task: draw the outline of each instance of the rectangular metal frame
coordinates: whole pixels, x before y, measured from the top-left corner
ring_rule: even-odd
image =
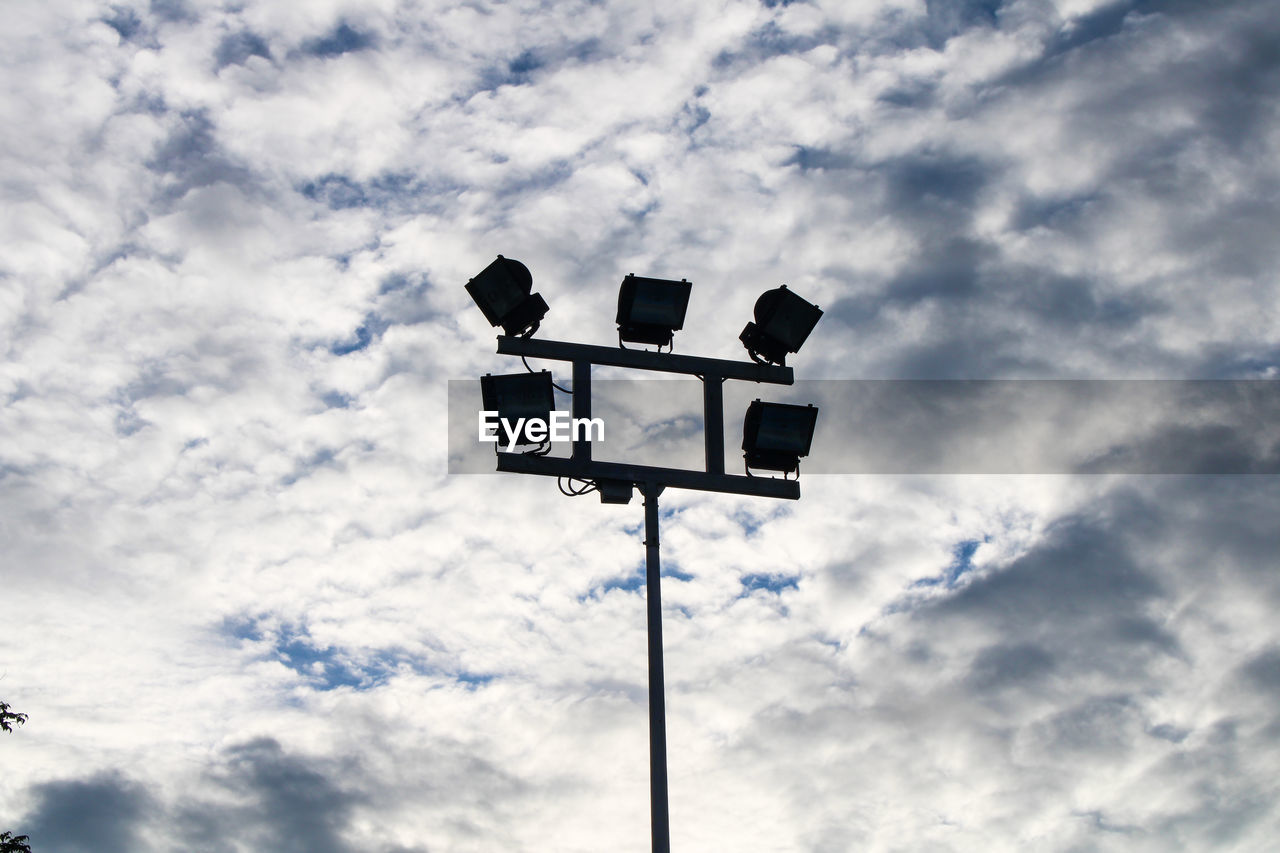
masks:
[[[800,495],[798,481],[725,474],[724,461],[723,381],[730,379],[787,385],[795,383],[792,368],[763,364],[509,336],[499,336],[497,352],[501,354],[572,362],[573,383],[572,416],[576,419],[591,419],[591,366],[600,365],[692,375],[703,380],[705,469],[701,471],[596,461],[591,458],[591,444],[585,437],[574,442],[570,459],[497,452],[498,471],[593,480],[600,479],[627,480],[637,484],[796,500]]]

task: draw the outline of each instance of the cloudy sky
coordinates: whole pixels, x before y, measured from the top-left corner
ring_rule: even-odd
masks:
[[[0,39],[0,697],[31,720],[0,740],[0,829],[29,834],[37,853],[553,851],[645,851],[649,844],[641,508],[562,497],[548,478],[447,474],[447,383],[515,369],[462,285],[500,253],[524,261],[551,308],[539,336],[613,345],[616,287],[627,272],[694,282],[679,352],[743,359],[737,337],[759,292],[785,282],[827,312],[794,366],[800,379],[828,380],[1273,380],[1280,377],[1280,22],[1263,0],[859,0],[268,2],[13,0]],[[679,851],[1269,850],[1280,833],[1279,485],[1271,474],[1057,473],[897,468],[887,474],[825,474],[813,458],[798,503],[670,491],[662,497],[672,839]],[[979,422],[990,462],[1007,446],[1079,447],[1069,400]],[[1213,419],[1169,425],[1157,415],[1121,419],[1145,447],[1205,449],[1225,434]],[[1277,459],[1270,418],[1227,443]],[[852,405],[823,405],[822,423],[853,423]]]

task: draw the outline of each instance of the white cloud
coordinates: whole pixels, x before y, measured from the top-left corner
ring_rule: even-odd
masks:
[[[0,828],[30,833],[35,850],[182,850],[641,850],[648,844],[642,510],[563,498],[542,478],[446,475],[446,380],[514,370],[461,286],[499,252],[526,262],[552,308],[539,335],[612,345],[614,288],[628,271],[695,282],[680,351],[741,359],[737,336],[758,293],[785,281],[827,312],[796,364],[798,378],[1252,378],[1277,370],[1274,220],[1274,23],[1261,2],[1145,11],[1129,3],[310,4],[303,8],[161,3],[20,8],[2,38],[0,334],[0,530],[7,630],[0,639],[0,696],[31,720],[0,743],[10,798],[0,805]],[[1274,490],[1269,477],[815,476],[813,458],[798,503],[665,492],[662,521],[673,842],[692,849],[1265,849],[1276,832]],[[1126,425],[1152,454],[1244,446],[1168,424],[1155,407]],[[1087,448],[1094,433],[1054,437],[1073,411],[1031,414],[999,453]],[[685,422],[652,432],[680,448]]]

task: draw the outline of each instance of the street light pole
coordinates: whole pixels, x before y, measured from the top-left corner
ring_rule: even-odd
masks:
[[[600,365],[697,376],[703,383],[704,469],[700,471],[594,460],[588,439],[575,440],[569,458],[497,451],[497,470],[620,485],[621,493],[611,488],[606,502],[626,503],[634,487],[644,497],[645,521],[651,823],[653,853],[670,853],[670,838],[660,573],[658,497],[666,487],[794,500],[801,496],[797,480],[727,474],[725,470],[723,383],[729,379],[786,385],[794,383],[792,368],[759,362],[743,362],[641,350],[631,350],[507,335],[497,337],[498,354],[566,361],[572,363],[574,418],[591,419],[591,367]]]
[[[650,780],[652,843],[652,853],[670,853],[670,843],[666,747],[665,699],[661,611],[658,496],[663,487],[651,481],[642,484],[645,512],[646,579],[648,653],[648,694],[650,741]]]
[[[786,354],[797,352],[823,312],[783,286],[761,295],[740,338],[753,360],[749,363],[661,352],[683,325],[692,284],[687,282],[627,275],[620,286],[617,318],[619,349],[531,338],[549,309],[540,295],[532,292],[532,276],[522,263],[501,255],[465,286],[492,326],[501,326],[506,334],[498,337],[498,353],[572,362],[574,423],[591,423],[591,367],[601,365],[697,376],[703,383],[705,463],[703,471],[596,461],[592,457],[589,433],[575,437],[569,458],[547,457],[551,439],[520,431],[529,411],[553,421],[554,385],[547,371],[531,383],[527,375],[487,377],[480,382],[486,410],[482,413],[480,440],[484,441],[484,416],[499,414],[506,431],[505,405],[517,424],[507,452],[497,451],[497,470],[579,480],[590,485],[605,503],[626,504],[638,488],[644,497],[645,521],[652,853],[670,853],[660,575],[658,495],[667,487],[795,500],[800,497],[798,483],[785,479],[788,472],[799,474],[799,457],[808,455],[817,409],[755,401],[748,410],[743,439],[746,476],[727,474],[724,465],[723,383],[729,379],[788,385],[794,382],[792,370],[784,365]],[[784,479],[751,477],[751,468],[781,471]],[[623,341],[658,346],[658,351],[625,349]],[[539,444],[541,449],[527,453],[510,452],[516,444]],[[566,494],[581,495],[592,489],[564,490]]]

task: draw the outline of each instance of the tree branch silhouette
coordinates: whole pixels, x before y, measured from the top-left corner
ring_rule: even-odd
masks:
[[[0,853],[33,853],[28,842],[29,840],[27,835],[13,836],[8,832],[0,832]]]
[[[13,836],[9,831],[0,832],[0,853],[33,853],[29,844],[29,837],[25,835]],[[15,725],[22,726],[28,719],[26,714],[12,711],[10,705],[0,700],[0,729],[6,732],[12,732]]]
[[[11,711],[11,706],[0,700],[0,729],[6,732],[12,732],[15,724],[20,726],[28,720],[26,714]]]

